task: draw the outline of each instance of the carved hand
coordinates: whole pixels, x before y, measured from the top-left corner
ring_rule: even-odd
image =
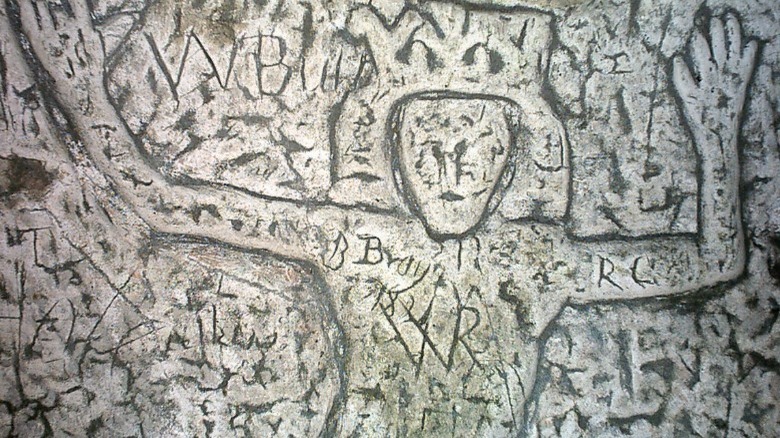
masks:
[[[80,112],[79,116],[91,114],[94,110],[93,100],[106,96],[102,87],[104,51],[101,35],[94,29],[87,1],[81,0],[69,1],[70,7],[56,11],[44,1],[19,0],[19,9],[22,28],[36,57],[53,80],[54,92],[63,107]]]
[[[757,51],[757,43],[754,39],[743,45],[739,21],[733,14],[727,14],[725,23],[719,18],[712,18],[710,23],[709,42],[700,30],[696,30],[690,42],[690,61],[688,66],[682,57],[678,56],[674,59],[673,72],[673,83],[683,103],[684,112],[699,148],[711,142],[712,137],[718,139],[724,148],[730,142],[735,143],[748,85],[754,69]]]
[[[744,270],[746,257],[739,196],[740,168],[737,146],[742,113],[744,108],[747,88],[754,70],[758,46],[754,39],[743,45],[740,25],[736,17],[728,13],[725,24],[720,18],[713,18],[710,23],[709,42],[700,31],[696,31],[690,43],[691,69],[679,56],[674,60],[673,81],[682,101],[685,115],[693,135],[700,161],[699,232],[698,241],[702,275],[709,280],[704,284],[715,284],[720,281],[729,281],[739,277]]]

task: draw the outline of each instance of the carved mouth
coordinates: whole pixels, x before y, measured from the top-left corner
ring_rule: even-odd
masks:
[[[440,196],[440,199],[450,202],[461,201],[465,199],[464,197],[455,193],[451,191],[447,191]]]
[[[473,193],[471,196],[474,198],[477,198],[482,195],[489,190],[486,188],[484,189],[483,189]]]

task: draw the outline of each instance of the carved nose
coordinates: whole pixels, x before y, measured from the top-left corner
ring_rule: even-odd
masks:
[[[451,150],[444,153],[442,159],[443,159],[446,188],[453,187],[461,184],[461,172],[462,174],[461,161],[467,147],[465,140],[461,140],[454,144]]]

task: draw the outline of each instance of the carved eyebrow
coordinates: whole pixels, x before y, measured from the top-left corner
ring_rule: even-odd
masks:
[[[490,149],[493,154],[493,158],[495,159],[495,157],[499,155],[503,155],[505,153],[505,149],[501,141],[497,141],[498,148],[494,147]]]
[[[479,134],[479,138],[483,138],[494,134],[494,132],[492,128],[488,128],[488,130],[483,132]]]
[[[439,148],[443,145],[442,141],[436,140],[432,140],[428,139],[420,143],[421,146],[430,146]]]
[[[461,120],[465,120],[469,125],[470,126],[474,126],[474,120],[469,117],[465,115],[461,115],[460,118]]]

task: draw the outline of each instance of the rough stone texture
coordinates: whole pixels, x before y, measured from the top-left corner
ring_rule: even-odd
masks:
[[[492,1],[168,1],[7,0],[0,16],[0,216],[4,238],[0,243],[0,432],[9,436],[770,436],[780,435],[780,33],[780,4],[772,0]]]

